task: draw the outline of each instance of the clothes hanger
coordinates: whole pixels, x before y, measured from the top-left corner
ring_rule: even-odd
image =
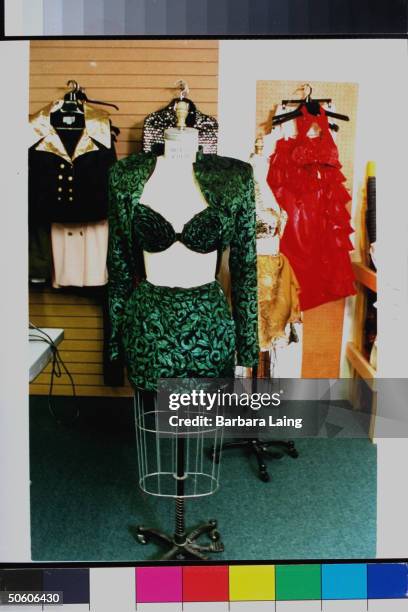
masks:
[[[65,94],[63,104],[60,109],[51,113],[50,117],[52,126],[58,130],[77,131],[82,131],[85,126],[85,118],[83,104],[80,93],[80,89],[77,81],[73,80],[69,80],[66,86],[71,87],[70,91]]]
[[[312,89],[311,84],[306,84],[302,86],[303,91],[307,87],[310,89],[303,99],[290,99],[282,100],[282,105],[293,104],[297,103],[299,104],[298,108],[293,111],[274,116],[272,120],[272,126],[279,125],[302,115],[301,107],[305,106],[309,114],[317,116],[321,114],[320,110],[322,103],[330,104],[333,100],[329,98],[311,99]],[[329,110],[325,110],[325,115],[339,120],[346,121],[350,120],[348,116],[343,114],[335,113]],[[338,131],[339,127],[333,123],[328,126],[333,130]]]
[[[89,99],[85,92],[85,88],[79,87],[78,95],[81,100],[86,102],[92,104],[107,106],[114,108],[119,111],[119,107],[115,104],[103,101]],[[115,137],[120,134],[120,128],[119,128],[111,124],[111,130]]]
[[[107,106],[114,108],[119,111],[119,107],[115,104],[107,102],[96,100],[89,99],[86,94],[84,88],[80,87],[79,90],[79,96],[82,101],[86,101],[88,103],[100,105]]]
[[[64,96],[64,101],[62,107],[57,111],[51,114],[53,127],[59,130],[76,131],[82,131],[85,127],[85,123],[84,102],[101,105],[109,106],[119,110],[118,106],[114,104],[102,101],[94,100],[90,100],[87,96],[83,87],[80,87],[76,80],[71,79],[67,82],[67,86],[72,88]],[[119,129],[112,126],[113,131],[117,136],[120,132]],[[77,125],[67,125],[70,120]]]
[[[196,106],[192,100],[187,97],[189,93],[189,87],[187,82],[183,79],[180,79],[175,82],[175,86],[179,89],[178,97],[173,98],[169,105],[175,110],[175,106],[178,102],[183,101],[189,103],[189,109],[186,121],[186,126],[190,127],[194,126],[195,122],[196,110]]]

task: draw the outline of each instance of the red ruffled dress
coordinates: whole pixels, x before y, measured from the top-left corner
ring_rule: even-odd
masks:
[[[303,105],[302,116],[297,118],[297,137],[282,139],[277,142],[275,152],[271,157],[267,180],[279,204],[288,214],[288,220],[284,234],[281,240],[281,251],[289,259],[300,285],[300,304],[303,311],[331,301],[355,294],[354,279],[349,252],[353,249],[349,236],[353,231],[350,222],[350,215],[346,207],[351,198],[344,185],[345,177],[341,171],[337,147],[330,133],[327,117],[322,107],[320,116],[311,115]],[[312,138],[307,135],[311,127],[317,123],[320,130],[319,136]]]

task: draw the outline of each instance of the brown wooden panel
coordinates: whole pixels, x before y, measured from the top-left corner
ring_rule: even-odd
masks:
[[[204,63],[217,61],[218,49],[194,49],[167,47],[165,45],[166,41],[163,41],[163,47],[157,48],[123,48],[119,47],[113,48],[72,47],[68,52],[66,48],[53,47],[52,56],[53,62],[80,61],[99,62],[103,61],[129,63],[152,62],[162,63],[173,62],[183,62],[187,64],[193,62],[199,62]],[[32,48],[31,57],[32,62],[48,62],[50,55],[50,49]]]
[[[120,102],[120,115],[129,115],[133,117],[136,113],[143,116],[143,118],[148,114],[163,107],[163,104],[154,101],[143,102]],[[204,112],[212,114],[216,114],[217,108],[217,102],[208,102],[201,104],[197,99],[197,103]],[[45,101],[40,103],[33,103],[32,106],[37,110],[45,106],[46,102]],[[115,119],[115,115],[111,116],[116,126]]]
[[[34,305],[39,304],[43,305],[47,304],[60,305],[77,305],[84,304],[82,305],[99,304],[98,300],[83,296],[72,294],[66,292],[62,293],[55,291],[52,292],[31,290],[29,298],[30,305]]]
[[[43,315],[30,315],[30,320],[39,327],[55,327],[65,329],[98,329],[103,327],[102,317],[91,317],[83,316],[79,310],[77,310],[76,316],[72,317],[66,316],[57,316],[49,314]]]
[[[103,344],[101,340],[89,339],[66,339],[66,336],[63,341],[59,347],[60,351],[64,351],[65,350],[70,351],[74,351],[79,353],[87,351],[97,352],[101,353]]]
[[[365,358],[360,351],[353,342],[348,342],[346,349],[346,355],[352,367],[356,370],[360,377],[366,380],[374,380],[376,377],[376,371]]]
[[[103,332],[102,328],[95,329],[69,328],[65,330],[64,337],[68,340],[103,340]]]
[[[98,374],[73,374],[72,377],[75,385],[81,385],[104,386],[103,376]],[[36,378],[36,382],[40,384],[49,384],[50,380],[50,373],[43,372]],[[58,384],[70,385],[70,381],[68,375],[64,373],[58,379]]]
[[[340,374],[340,349],[342,340],[344,313],[345,300],[340,300],[328,303],[306,311],[303,314],[303,347],[302,370],[302,377],[307,378],[337,378]]]
[[[142,129],[139,125],[138,127],[129,127],[121,128],[120,137],[119,136],[120,142],[138,141],[141,141],[142,137]],[[113,123],[116,125],[116,122]]]
[[[74,316],[78,316],[78,305],[61,305],[49,304],[47,307],[47,315],[50,316],[54,315],[57,316],[68,316],[70,315]],[[89,305],[82,304],[80,312],[80,316],[92,316],[101,317],[101,308],[96,305]],[[43,306],[34,304],[30,306],[30,315],[39,315],[44,314]]]
[[[132,141],[134,142],[123,142],[119,143],[116,149],[118,157],[120,158],[124,157],[141,150],[141,143],[137,141]]]
[[[142,136],[142,132],[141,132],[146,114],[138,114],[138,109],[135,105],[135,112],[127,115],[113,111],[111,115],[113,124],[121,129],[123,128],[136,129],[140,130],[140,139]],[[32,114],[40,110],[44,107],[44,103],[31,103],[29,111]],[[156,103],[152,103],[151,111],[157,110],[163,107],[163,105]],[[120,133],[119,138],[119,143],[122,138]]]
[[[141,115],[137,113],[129,115],[124,115],[119,113],[112,115],[112,120],[113,124],[121,129],[134,129],[139,131],[141,141],[142,137],[142,132],[145,115]],[[118,139],[119,143],[122,139],[123,140],[121,132]],[[157,111],[157,108],[153,109]]]
[[[74,379],[75,380],[74,375],[80,374],[103,375],[102,367],[102,363],[88,362],[68,362],[64,360],[65,365],[67,369]],[[43,374],[47,374],[50,375],[52,369],[52,365],[50,364],[43,370]]]
[[[62,359],[65,363],[102,363],[103,359],[102,354],[99,346],[99,350],[92,351],[78,350],[77,351],[71,350],[60,350],[59,352]]]
[[[88,386],[80,385],[76,385],[76,395],[79,397],[83,396],[84,397],[133,397],[133,391],[130,386],[124,387],[111,387],[86,385]],[[49,384],[42,384],[32,383],[30,386],[30,395],[48,395],[49,389]],[[72,389],[71,385],[61,385],[59,384],[54,386],[53,391],[53,395],[58,396],[65,396],[72,397]]]
[[[353,262],[353,270],[357,281],[374,292],[377,292],[377,276],[376,272],[365,265],[361,262]]]
[[[118,75],[90,74],[85,76],[81,81],[81,85],[86,88],[90,98],[94,95],[99,95],[100,88],[118,89],[131,87],[135,89],[148,90],[153,94],[155,89],[169,88],[171,90],[170,97],[174,95],[174,84],[177,79],[173,79],[167,75],[137,75],[139,76],[130,83],[128,75]],[[48,75],[45,82],[43,75],[35,75],[31,74],[30,85],[33,92],[36,89],[45,87],[58,89],[60,92],[65,91],[66,80],[60,75]],[[216,100],[217,86],[217,80],[213,76],[198,76],[190,75],[188,79],[188,84],[196,99],[195,92],[200,89],[215,89],[214,98]]]
[[[191,75],[217,75],[218,66],[216,62],[196,62],[174,61],[160,62],[148,61],[138,62],[88,61],[50,61],[44,61],[30,62],[31,74],[38,75],[46,73],[52,75],[61,75],[62,78],[66,78],[65,83],[70,77],[80,81],[80,76],[91,74],[98,74],[107,76],[121,74],[132,75],[134,79],[139,75],[169,75],[174,76],[174,80],[181,78],[187,79]]]
[[[160,103],[162,107],[168,103],[174,93],[174,88],[170,87],[164,88],[157,88],[150,90],[142,88],[133,88],[128,85],[128,88],[112,88],[108,86],[103,88],[99,88],[96,93],[92,91],[92,96],[97,95],[100,99],[120,104],[120,112],[126,112],[123,108],[123,102],[151,102]],[[31,101],[40,103],[44,106],[51,100],[57,99],[66,92],[66,88],[62,87],[52,88],[33,88],[31,95]],[[200,88],[202,89],[195,89],[195,99],[196,103],[209,102],[216,100],[216,90],[208,88],[208,89]]]

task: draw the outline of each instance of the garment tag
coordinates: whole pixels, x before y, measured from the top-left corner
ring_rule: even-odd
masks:
[[[72,125],[75,121],[76,120],[75,116],[64,116],[63,119],[63,123],[68,125]]]
[[[166,141],[166,146],[165,153],[167,158],[176,159],[190,159],[194,161],[196,155],[196,151],[195,147],[187,146],[186,143],[182,143],[169,141]]]

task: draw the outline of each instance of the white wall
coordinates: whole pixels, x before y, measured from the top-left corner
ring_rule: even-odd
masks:
[[[294,80],[300,83],[317,81],[356,82],[359,86],[359,95],[356,137],[353,208],[355,207],[357,191],[364,181],[367,160],[377,161],[377,258],[380,263],[378,274],[378,315],[379,339],[378,376],[383,377],[408,377],[408,221],[407,152],[408,142],[406,108],[408,97],[408,67],[407,40],[294,40],[224,41],[220,43],[219,97],[220,153],[247,160],[252,150],[255,136],[256,80]],[[400,470],[406,468],[408,457],[408,440],[377,440],[378,464],[378,557],[406,557],[408,549],[408,531],[406,527],[408,508],[406,489],[400,486]],[[348,303],[345,318],[343,349],[350,334],[350,303]]]
[[[27,229],[27,135],[26,130],[28,110],[28,42],[0,42],[0,74],[12,94],[12,98],[4,94],[0,95],[0,115],[2,119],[3,147],[1,153],[0,176],[2,211],[2,220],[0,224],[0,262],[2,287],[0,305],[1,339],[0,366],[0,561],[6,562],[30,560],[29,469],[28,377],[28,325],[27,256],[28,252]]]
[[[20,36],[24,34],[23,15],[23,0],[4,0],[4,27],[6,36]]]
[[[43,33],[43,0],[23,0],[23,34],[26,36],[41,36]]]

